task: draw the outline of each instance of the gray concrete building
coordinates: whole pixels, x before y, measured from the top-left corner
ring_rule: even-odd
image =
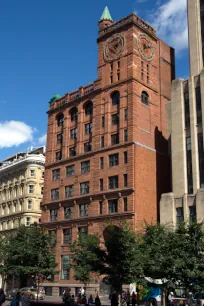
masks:
[[[190,68],[190,74],[188,80],[180,79],[174,80],[172,84],[172,92],[171,101],[166,104],[167,115],[169,144],[172,166],[172,193],[163,194],[160,203],[160,222],[170,224],[176,225],[179,221],[184,220],[188,222],[196,220],[200,221],[204,220],[204,152],[203,148],[204,130],[204,46],[204,0],[187,0],[188,16],[189,46]]]

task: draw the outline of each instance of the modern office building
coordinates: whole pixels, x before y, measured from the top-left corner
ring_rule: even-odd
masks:
[[[60,273],[54,276],[54,280],[45,282],[46,292],[51,295],[61,295],[65,286],[70,288],[75,294],[81,285],[74,279],[73,271],[68,271],[68,264],[70,260],[69,246],[77,237],[79,232],[90,233],[103,233],[109,219],[116,223],[127,221],[135,231],[144,226],[144,221],[151,222],[157,220],[159,202],[161,194],[169,190],[169,182],[166,174],[169,170],[169,164],[166,131],[166,118],[165,105],[170,100],[171,92],[171,83],[174,76],[174,50],[167,45],[156,36],[156,31],[148,24],[136,15],[132,14],[114,23],[107,8],[106,8],[99,22],[98,45],[98,76],[96,81],[73,92],[68,93],[61,97],[57,94],[51,98],[48,113],[47,146],[46,157],[44,195],[42,207],[42,226],[46,227],[57,239],[56,254],[56,259]],[[94,280],[87,286],[87,294],[99,288],[98,280]]]
[[[172,85],[171,102],[167,103],[168,135],[171,149],[170,149],[172,164],[172,193],[162,195],[160,206],[160,221],[164,223],[176,225],[176,223],[182,220],[189,221],[202,221],[204,217],[204,162],[203,139],[204,135],[203,131],[204,127],[204,71],[203,67],[204,41],[204,0],[188,0],[188,21],[189,41],[190,75],[187,80],[179,79],[173,81]]]
[[[13,230],[20,225],[24,225],[28,226],[35,222],[39,223],[41,216],[40,206],[42,201],[43,196],[44,174],[44,167],[45,163],[44,148],[42,147],[29,152],[20,152],[10,157],[5,159],[0,162],[0,235],[5,235],[6,232]]]

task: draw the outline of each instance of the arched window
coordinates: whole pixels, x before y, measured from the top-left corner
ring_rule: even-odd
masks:
[[[120,95],[119,91],[116,91],[112,93],[111,96],[112,102],[112,106],[117,105],[121,104],[120,103]]]
[[[63,126],[64,122],[64,116],[61,112],[61,114],[58,114],[56,118],[57,120],[57,125],[59,126]]]
[[[77,121],[78,119],[78,109],[75,107],[71,109],[70,112],[71,121]]]
[[[149,100],[149,96],[147,92],[143,91],[141,97],[141,102],[147,105],[148,105]]]
[[[93,113],[93,103],[90,101],[86,103],[84,109],[85,107],[85,115],[92,115]]]

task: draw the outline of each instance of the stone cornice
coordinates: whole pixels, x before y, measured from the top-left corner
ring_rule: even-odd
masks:
[[[21,167],[25,165],[26,166],[29,164],[36,164],[44,166],[45,162],[45,156],[41,154],[37,155],[38,154],[30,154],[23,156],[23,157],[6,164],[2,165],[0,168],[0,174],[8,171],[12,171],[16,168],[17,168]]]
[[[88,223],[91,221],[100,220],[107,219],[105,220],[116,218],[120,218],[131,217],[135,216],[135,213],[133,212],[119,212],[121,213],[106,214],[94,216],[90,216],[73,219],[67,220],[62,220],[50,222],[41,223],[41,227],[46,226],[46,227],[50,225],[51,226],[59,226],[59,225],[63,226],[63,224],[70,224],[68,225],[79,223],[84,223],[84,221]]]

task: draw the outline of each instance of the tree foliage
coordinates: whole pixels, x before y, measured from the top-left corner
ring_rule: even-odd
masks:
[[[74,270],[76,279],[85,283],[90,280],[90,273],[96,273],[103,276],[103,281],[107,284],[111,284],[113,288],[120,292],[123,284],[131,283],[135,279],[135,275],[141,273],[139,261],[139,252],[137,242],[135,238],[135,234],[129,229],[127,225],[119,226],[115,226],[111,224],[105,229],[103,238],[96,235],[81,235],[77,241],[75,241],[71,248],[72,262],[71,266]]]
[[[104,232],[104,238],[97,235],[86,235],[80,236],[78,240],[74,242],[71,250],[72,256],[72,262],[71,266],[74,270],[75,274],[75,278],[85,283],[90,280],[90,273],[97,273],[102,276],[105,283],[111,284],[114,289],[120,291],[123,284],[128,284],[140,280],[144,280],[144,277],[150,277],[154,279],[159,279],[163,281],[163,287],[174,286],[174,287],[181,286],[187,289],[200,286],[204,283],[204,240],[203,223],[186,224],[182,223],[176,228],[172,229],[162,225],[146,225],[144,234],[137,234],[131,231],[127,225],[115,226],[112,224],[108,226]]]
[[[5,241],[4,246],[2,249],[2,261],[1,270],[8,276],[14,275],[20,278],[22,285],[28,277],[32,275],[36,275],[40,274],[47,277],[51,274],[56,273],[56,269],[55,258],[53,252],[54,246],[46,230],[37,226],[33,226],[29,227],[21,226],[13,233],[5,237]]]

